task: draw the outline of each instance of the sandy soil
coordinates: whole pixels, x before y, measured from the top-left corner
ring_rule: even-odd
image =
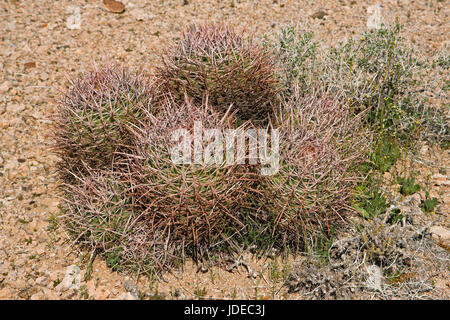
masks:
[[[120,274],[111,272],[99,257],[93,264],[92,279],[83,281],[89,256],[70,243],[62,228],[55,226],[52,217],[57,216],[59,201],[54,167],[57,160],[47,149],[49,117],[55,110],[54,101],[65,87],[67,76],[72,77],[92,64],[108,59],[125,62],[131,66],[151,71],[159,53],[167,42],[180,36],[180,32],[188,23],[208,21],[227,21],[258,36],[278,30],[285,23],[310,23],[320,38],[331,44],[344,39],[366,28],[368,5],[381,4],[383,21],[392,22],[396,18],[405,25],[409,40],[426,53],[449,46],[450,6],[448,1],[367,1],[296,1],[274,0],[252,1],[237,0],[215,1],[190,0],[186,6],[182,0],[170,1],[122,1],[126,7],[125,13],[117,14],[107,11],[101,1],[6,0],[0,3],[0,277],[0,299],[67,299],[92,298],[96,299],[133,298],[135,279],[131,281]],[[153,282],[143,279],[138,284],[140,292],[148,298],[195,297],[201,295],[218,298],[297,298],[296,294],[289,294],[279,281],[269,274],[275,262],[245,257],[250,264],[251,272],[241,265],[232,272],[217,267],[204,273],[191,263],[187,263],[185,269]],[[81,266],[81,281],[75,289],[68,289],[58,284],[63,280],[68,266]],[[448,168],[449,161],[448,152],[435,157],[429,153],[425,158]],[[73,28],[74,16],[78,9],[81,17],[79,28]],[[446,185],[436,193],[448,193],[448,182],[445,178],[438,185]],[[444,276],[438,285],[448,289],[449,279]],[[449,228],[448,215],[438,223]],[[448,211],[448,196],[444,201],[444,209]],[[280,269],[287,264],[279,262]],[[313,15],[321,11],[326,14]]]

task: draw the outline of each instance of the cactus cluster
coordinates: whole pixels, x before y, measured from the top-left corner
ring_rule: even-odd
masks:
[[[293,245],[298,248],[310,234],[328,228],[345,215],[350,191],[357,178],[356,166],[364,148],[355,135],[360,131],[357,118],[352,117],[346,104],[338,96],[325,94],[307,98],[295,94],[290,99],[280,98],[274,58],[267,50],[225,25],[206,24],[189,27],[181,39],[167,51],[152,78],[117,65],[107,65],[90,71],[70,83],[70,87],[59,103],[59,113],[55,120],[54,150],[60,156],[59,171],[66,197],[61,220],[77,242],[102,254],[110,266],[119,270],[136,270],[150,272],[172,266],[187,254],[195,258],[208,258],[213,249],[219,250],[227,244],[248,244],[251,237],[272,239],[276,246]],[[173,159],[174,132],[178,130],[193,134],[197,122],[204,127],[217,130],[260,128],[266,126],[280,131],[280,170],[272,176],[261,176],[258,165],[245,160],[244,164],[221,161],[198,161],[175,163]],[[205,149],[210,141],[204,140],[198,147]]]

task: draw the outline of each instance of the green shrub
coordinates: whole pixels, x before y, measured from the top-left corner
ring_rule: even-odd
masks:
[[[356,194],[354,195],[353,206],[363,217],[367,219],[371,219],[375,218],[379,215],[384,214],[389,206],[390,205],[383,193],[378,191],[377,188],[367,188],[364,184],[360,184],[356,190]]]
[[[273,48],[277,54],[278,69],[282,71],[279,76],[284,87],[283,91],[288,97],[296,92],[305,96],[317,91],[340,92],[347,101],[354,115],[363,115],[366,127],[374,133],[367,156],[369,161],[359,168],[367,175],[366,180],[356,188],[352,197],[353,207],[366,218],[372,218],[385,212],[388,206],[384,193],[380,188],[383,173],[390,170],[403,153],[414,148],[417,140],[424,139],[438,142],[444,148],[448,148],[450,135],[446,110],[441,105],[449,105],[445,87],[448,83],[448,53],[443,51],[435,58],[426,59],[421,57],[402,36],[402,27],[397,24],[391,27],[383,26],[377,30],[370,30],[331,47],[325,47],[315,39],[313,32],[307,28],[284,27],[276,42],[268,42],[267,46]],[[407,184],[401,191],[406,194],[418,188],[413,185],[410,191]],[[442,88],[435,90],[439,83],[435,79],[444,79]]]
[[[378,142],[374,149],[370,154],[370,158],[373,168],[381,173],[388,171],[396,162],[400,158],[401,154],[399,144],[395,140],[384,137],[382,137]]]
[[[400,189],[399,190],[402,195],[411,195],[419,191],[420,191],[421,187],[419,184],[415,184],[415,178],[411,175],[407,178],[399,177],[397,180],[400,185]]]

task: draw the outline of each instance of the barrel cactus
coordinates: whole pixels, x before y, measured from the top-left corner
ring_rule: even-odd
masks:
[[[256,165],[251,165],[244,159],[242,164],[227,161],[224,148],[221,157],[219,151],[211,153],[211,158],[206,158],[206,150],[214,143],[220,148],[222,134],[228,129],[243,130],[248,127],[248,123],[238,126],[235,118],[229,115],[222,115],[207,105],[198,106],[189,101],[179,105],[172,100],[168,100],[164,112],[138,134],[134,158],[130,160],[131,181],[136,199],[145,206],[145,218],[152,233],[163,234],[171,245],[175,245],[184,252],[189,251],[194,256],[204,255],[212,247],[232,234],[236,235],[245,226],[240,211],[249,203],[251,191],[257,180]],[[174,158],[174,147],[187,142],[188,157],[180,157],[181,162]],[[207,138],[206,130],[213,129],[220,135]],[[202,151],[200,158],[196,158],[195,152],[196,144]],[[205,130],[199,138],[196,126],[199,125]],[[180,132],[188,136],[181,137]]]
[[[133,73],[126,68],[115,65],[105,65],[84,73],[80,78],[70,81],[70,87],[59,102],[59,111],[55,120],[55,151],[61,157],[60,172],[68,179],[73,174],[106,168],[119,164],[123,154],[128,152],[131,141],[131,132],[141,125],[143,120],[155,111],[149,81],[141,74]]]

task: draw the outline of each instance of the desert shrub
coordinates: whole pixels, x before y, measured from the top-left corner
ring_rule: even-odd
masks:
[[[54,142],[54,150],[61,158],[60,171],[66,179],[72,179],[72,173],[108,168],[121,161],[121,153],[128,153],[131,140],[131,131],[143,121],[147,115],[156,112],[152,99],[149,81],[141,73],[136,74],[123,67],[116,65],[106,65],[86,72],[80,77],[70,82],[70,87],[59,102],[59,112],[55,119]]]
[[[336,83],[336,87],[343,92],[357,111],[368,110],[367,123],[376,130],[382,132],[384,136],[395,137],[405,145],[412,142],[420,134],[421,126],[431,126],[435,125],[433,117],[437,112],[427,104],[423,91],[425,87],[423,81],[431,67],[429,61],[419,56],[406,44],[405,40],[401,35],[401,26],[397,24],[391,28],[383,27],[378,30],[369,30],[357,39],[351,39],[337,47],[331,49],[328,56],[329,60],[326,78],[322,79],[329,84]]]
[[[277,76],[283,89],[282,92],[287,98],[294,93],[294,89],[299,90],[303,93],[309,92],[318,74],[316,62],[319,48],[319,44],[313,39],[314,33],[310,30],[292,26],[287,26],[281,29],[277,42],[273,43],[269,41],[265,41],[265,45],[275,51],[277,59]]]
[[[415,178],[412,173],[411,175],[410,173],[409,177],[398,177],[397,180],[400,186],[399,192],[403,195],[411,195],[421,190],[421,186],[420,185],[415,183]]]
[[[157,78],[163,83],[162,89],[172,94],[179,104],[184,102],[185,94],[197,104],[201,104],[207,98],[209,104],[224,113],[231,107],[232,112],[236,111],[237,117],[244,120],[265,121],[277,104],[277,81],[273,57],[270,52],[247,38],[241,33],[236,32],[229,26],[222,24],[206,24],[202,25],[193,25],[184,32],[182,39],[171,47],[163,58],[163,65],[157,69]]]
[[[359,168],[367,177],[357,185],[353,192],[352,206],[364,217],[373,218],[385,212],[388,205],[384,192],[381,188],[383,173],[390,170],[398,159],[415,148],[417,140],[426,140],[439,143],[442,147],[447,147],[450,136],[445,107],[448,103],[448,94],[445,88],[448,83],[448,53],[443,51],[433,58],[422,57],[402,35],[402,27],[398,24],[391,26],[383,26],[377,30],[370,30],[331,47],[324,47],[314,37],[314,33],[307,28],[289,27],[282,29],[277,41],[266,44],[277,52],[277,63],[285,93],[289,98],[295,90],[300,90],[300,94],[306,96],[320,89],[342,94],[354,115],[363,115],[365,127],[376,134],[367,147],[366,161]]]
[[[396,140],[383,136],[377,142],[373,147],[371,151],[370,157],[371,163],[371,167],[381,173],[387,172],[396,162],[401,156],[401,151],[399,146]]]
[[[328,94],[314,96],[298,97],[287,103],[286,109],[278,119],[280,134],[280,167],[277,173],[264,179],[261,186],[265,193],[265,205],[273,220],[273,234],[278,234],[284,245],[292,245],[295,249],[304,248],[307,240],[328,234],[344,217],[349,212],[352,190],[361,178],[357,169],[366,152],[367,137],[357,118],[352,118],[349,107],[340,97]]]
[[[436,211],[436,209],[438,209],[439,200],[436,198],[435,197],[431,198],[429,193],[427,190],[425,193],[425,199],[423,200],[421,200],[421,202],[420,206],[423,212],[428,213],[432,213]]]
[[[165,111],[153,122],[149,122],[142,130],[136,133],[134,156],[130,161],[130,176],[133,192],[145,209],[143,214],[151,234],[157,234],[180,255],[187,254],[195,258],[205,258],[219,242],[231,241],[230,229],[237,239],[241,230],[245,228],[244,217],[239,211],[248,205],[251,191],[257,180],[256,165],[249,165],[248,161],[243,164],[227,163],[225,149],[217,136],[200,138],[198,146],[203,150],[212,146],[218,146],[224,150],[223,157],[207,159],[201,155],[199,161],[193,151],[196,142],[191,144],[190,139],[194,138],[196,125],[201,124],[203,129],[217,129],[220,135],[227,129],[244,130],[250,124],[246,123],[238,126],[234,117],[230,115],[224,115],[205,104],[198,106],[188,100],[180,106],[171,99],[166,101]],[[180,154],[180,163],[174,161],[172,150],[177,144],[188,142],[189,162]],[[173,137],[173,132],[182,132],[182,135]]]
[[[361,183],[356,187],[352,196],[352,207],[363,217],[367,219],[372,219],[386,212],[390,204],[387,200],[383,192],[380,191],[380,186],[371,184],[372,181],[368,180]]]
[[[354,112],[366,112],[367,125],[381,134],[380,139],[388,137],[409,148],[419,139],[426,139],[445,144],[449,137],[448,118],[440,106],[448,103],[448,96],[445,92],[445,80],[443,86],[438,83],[439,78],[448,78],[448,54],[442,52],[434,59],[421,57],[403,37],[401,25],[397,24],[391,27],[383,26],[377,30],[364,31],[360,36],[352,38],[328,48],[315,41],[313,32],[307,29],[288,27],[282,29],[277,42],[267,44],[277,52],[277,61],[285,91],[292,92],[292,87],[299,87],[304,95],[320,88],[343,94]],[[434,107],[432,101],[438,102]],[[441,85],[438,91],[434,90]]]

